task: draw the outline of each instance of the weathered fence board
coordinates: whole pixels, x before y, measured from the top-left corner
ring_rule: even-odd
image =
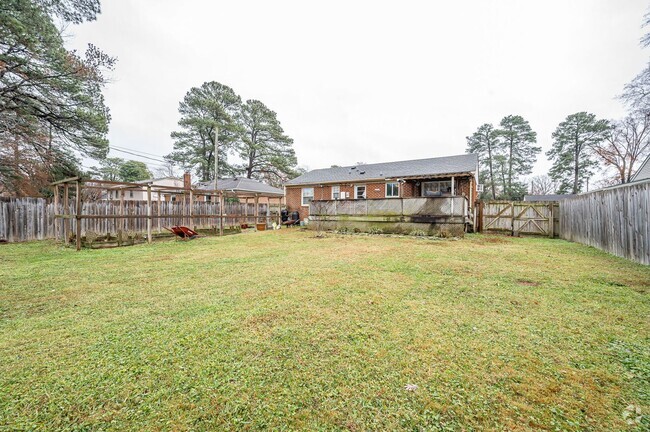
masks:
[[[596,247],[612,254],[645,264],[650,264],[650,181],[633,183],[582,194],[561,201],[560,224],[561,238]]]
[[[51,239],[64,239],[63,219],[59,219],[58,232],[55,232],[54,214],[63,215],[65,206],[63,200],[57,205],[43,198],[12,198],[0,200],[0,240],[11,242]],[[120,201],[98,201],[82,203],[83,216],[105,216],[102,218],[81,220],[82,236],[89,230],[99,234],[115,233],[119,230],[138,232],[147,232],[147,202],[126,200],[124,204],[123,214],[131,217],[122,219],[118,218],[120,214]],[[192,207],[193,220],[189,219],[189,206],[180,201],[171,202],[165,201],[152,201],[152,230],[163,231],[165,227],[176,225],[185,225],[200,229],[218,228],[220,219],[214,216],[220,213],[218,202],[195,202]],[[255,224],[255,203],[225,202],[224,207],[224,226],[232,226],[242,223]],[[258,212],[259,216],[274,215],[279,213],[277,206],[259,203]],[[75,200],[69,199],[67,207],[67,214],[74,215],[76,210]],[[76,221],[73,217],[70,221],[70,233],[76,233]],[[230,218],[226,216],[249,216],[249,218]]]
[[[558,227],[558,216],[559,210],[558,203],[554,202],[549,202],[545,203],[537,202],[499,201],[484,201],[482,204],[481,216],[482,220],[480,224],[482,232],[499,232],[517,235],[521,234],[526,235],[539,235],[552,237],[557,235]]]
[[[314,225],[318,229],[332,230],[345,228],[353,230],[370,231],[378,229],[388,233],[409,233],[415,231],[424,231],[430,234],[448,234],[458,236],[462,236],[471,217],[467,199],[461,196],[456,197],[414,198],[397,198],[354,200],[320,200],[312,201],[310,205],[310,225]]]

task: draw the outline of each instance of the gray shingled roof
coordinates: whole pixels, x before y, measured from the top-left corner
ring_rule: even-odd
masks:
[[[632,178],[632,181],[638,181],[646,179],[650,179],[650,155],[649,155],[642,164],[638,170]]]
[[[239,192],[244,192],[257,193],[263,195],[284,195],[284,191],[282,190],[256,180],[243,177],[231,178],[219,179],[217,186],[218,186],[217,190],[223,190]],[[195,188],[199,189],[214,190],[214,181],[208,182],[198,183]]]
[[[285,183],[287,185],[314,184],[332,182],[342,182],[375,179],[425,176],[429,175],[434,176],[475,172],[478,164],[478,156],[473,153],[453,156],[371,164],[365,164],[357,166],[338,167],[314,170],[304,174]]]
[[[547,194],[545,195],[525,195],[523,200],[527,202],[554,202],[558,201],[575,196],[571,194]]]

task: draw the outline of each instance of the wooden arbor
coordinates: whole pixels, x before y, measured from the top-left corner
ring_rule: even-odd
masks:
[[[62,236],[66,244],[70,242],[73,231],[77,250],[81,250],[82,222],[87,227],[92,224],[106,226],[108,221],[112,221],[111,226],[118,231],[124,231],[127,225],[140,226],[144,232],[146,223],[146,240],[151,244],[153,224],[157,221],[159,233],[163,224],[196,226],[194,222],[207,223],[220,235],[224,235],[224,222],[254,219],[257,222],[262,220],[267,223],[276,216],[270,214],[269,209],[272,200],[277,200],[278,210],[283,205],[283,196],[264,196],[268,203],[266,214],[260,216],[259,207],[259,199],[264,194],[249,194],[250,196],[227,191],[199,189],[142,183],[122,182],[88,179],[74,177],[52,183],[55,208],[54,224],[56,237]],[[225,211],[227,198],[245,199],[246,205],[245,210],[238,206],[230,206],[230,212]],[[255,201],[254,214],[248,215],[248,202],[251,198]],[[137,211],[134,211],[130,203],[137,203]],[[129,192],[129,198],[125,197],[125,192]]]

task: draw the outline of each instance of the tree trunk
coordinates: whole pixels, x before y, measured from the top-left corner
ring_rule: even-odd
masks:
[[[576,148],[576,152],[574,156],[574,177],[573,194],[577,194],[578,193],[579,181],[579,155],[577,149],[577,145]]]
[[[510,141],[509,150],[509,159],[508,164],[509,162],[508,173],[508,196],[510,199],[510,196],[512,188],[512,164],[513,144],[514,146],[512,138]]]
[[[490,178],[492,193],[492,199],[496,199],[496,190],[494,178],[493,169],[492,152],[491,143],[488,137],[488,154],[489,166]]]

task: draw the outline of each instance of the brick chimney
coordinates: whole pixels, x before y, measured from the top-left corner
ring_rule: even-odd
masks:
[[[183,177],[184,189],[189,190],[190,190],[192,185],[191,182],[191,175],[189,171],[186,171]]]

